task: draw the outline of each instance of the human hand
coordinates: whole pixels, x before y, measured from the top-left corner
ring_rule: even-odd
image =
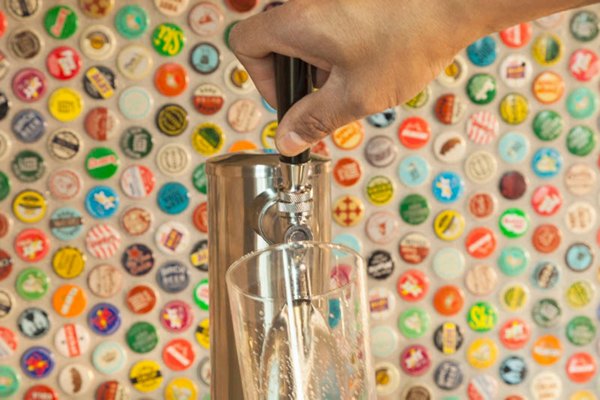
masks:
[[[493,0],[292,0],[282,5],[251,17],[235,25],[230,36],[230,47],[248,71],[262,96],[273,106],[277,106],[273,60],[273,52],[301,59],[318,68],[316,84],[320,89],[299,101],[288,111],[279,125],[276,138],[276,145],[281,153],[289,156],[296,155],[338,128],[353,121],[405,102],[418,93],[449,64],[456,53],[481,36],[513,24],[542,16],[562,9],[597,0],[519,0],[519,4]]]

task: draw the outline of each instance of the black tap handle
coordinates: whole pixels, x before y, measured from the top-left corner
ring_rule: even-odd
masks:
[[[298,101],[303,97],[311,93],[312,89],[311,67],[308,63],[296,58],[292,58],[278,54],[274,54],[277,102],[277,111],[278,121],[280,121],[288,110]],[[310,154],[310,148],[295,156],[289,157],[281,155],[280,161],[290,164],[300,164],[308,162]]]

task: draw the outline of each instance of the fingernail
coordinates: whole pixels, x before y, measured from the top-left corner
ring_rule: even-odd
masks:
[[[295,155],[303,151],[311,145],[302,139],[296,132],[290,131],[282,137],[277,142],[277,147],[280,152],[285,155]]]

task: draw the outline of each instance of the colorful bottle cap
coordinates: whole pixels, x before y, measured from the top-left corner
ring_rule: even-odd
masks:
[[[180,333],[186,331],[191,326],[194,317],[190,305],[180,300],[172,300],[163,306],[160,312],[160,320],[163,327],[168,331],[174,333]],[[205,327],[206,331],[196,329],[196,337],[204,335],[208,336],[208,319],[200,323],[199,327],[206,325]]]
[[[493,329],[497,322],[497,311],[489,302],[477,302],[470,307],[467,314],[467,323],[472,330],[476,332],[487,332]]]
[[[34,307],[29,307],[22,311],[18,317],[16,322],[20,332],[28,339],[39,339],[46,335],[51,330],[51,323],[48,315],[46,311],[40,308]]]
[[[567,110],[570,116],[576,119],[585,119],[591,117],[598,110],[598,96],[590,89],[586,87],[581,87],[570,92],[567,98]]]
[[[55,311],[61,316],[67,318],[74,318],[82,314],[86,306],[87,300],[86,292],[79,286],[71,284],[66,284],[57,288],[53,295],[52,304]]]
[[[363,218],[364,212],[364,205],[361,200],[353,196],[344,196],[337,199],[334,203],[332,208],[334,221],[341,226],[347,227],[356,225]]]
[[[95,333],[99,335],[106,336],[111,335],[117,331],[121,324],[121,319],[120,310],[112,304],[106,303],[96,303],[88,313],[88,324]]]
[[[25,68],[16,73],[13,78],[12,85],[13,92],[16,97],[23,102],[30,103],[38,101],[42,99],[47,90],[47,80],[44,74],[39,70],[32,68]]]
[[[411,99],[407,101],[404,105],[405,108],[416,109],[424,107],[428,102],[431,96],[432,91],[430,86],[428,86],[420,92]]]
[[[492,194],[485,192],[476,192],[469,198],[468,203],[468,209],[472,216],[476,218],[483,219],[490,217],[496,210],[497,202],[495,198]]]
[[[200,36],[205,36],[203,37],[211,36],[217,33],[223,24],[224,15],[219,6],[213,3],[205,1],[202,1],[194,6],[188,13],[188,23],[193,32]]]
[[[208,241],[205,239],[199,241],[195,244],[190,252],[189,258],[192,265],[197,269],[204,272],[208,272]],[[348,245],[354,244],[354,247],[348,246],[356,250],[356,245],[360,250],[360,244],[354,236],[350,235],[339,237],[340,235],[336,236],[337,240],[334,237],[333,243]],[[353,240],[349,238],[346,236],[351,236]],[[340,239],[343,243],[339,243]]]
[[[358,160],[348,157],[342,157],[337,160],[334,166],[333,171],[333,176],[336,182],[340,185],[345,187],[349,187],[355,185],[360,179],[362,175],[362,169],[361,165]]]
[[[0,121],[5,119],[8,114],[10,110],[12,105],[11,101],[4,92],[0,91]],[[0,75],[0,79],[2,79],[2,70],[0,69]],[[0,55],[0,63],[2,62],[1,55]],[[1,63],[0,67],[1,68]]]
[[[149,231],[149,230],[153,223],[153,217],[152,213],[145,209],[140,207],[130,207],[121,215],[120,220],[122,228],[131,236],[139,236]]]
[[[45,347],[39,346],[34,346],[26,350],[21,357],[21,366],[24,373],[27,377],[34,379],[42,379],[48,377],[53,370],[56,364],[53,353]]]
[[[7,214],[0,212],[0,238],[4,238],[11,231],[12,225],[12,220]]]
[[[551,371],[541,371],[532,379],[530,387],[531,391],[536,399],[559,399],[562,393],[562,381],[560,376]]]
[[[58,395],[54,389],[46,385],[42,384],[38,384],[30,387],[24,394],[24,400],[34,400],[38,399],[57,400],[59,399]]]
[[[213,73],[219,68],[221,60],[221,55],[217,47],[212,44],[207,42],[197,44],[191,51],[190,56],[190,64],[195,71],[201,74],[206,75]]]
[[[191,238],[190,232],[184,224],[173,221],[168,221],[158,227],[155,233],[155,243],[159,250],[168,255],[182,254],[189,245]]]
[[[488,111],[480,111],[471,115],[467,123],[467,134],[470,140],[476,144],[482,145],[491,143],[498,135],[499,127],[499,123],[495,115]]]
[[[382,280],[387,278],[393,273],[395,266],[394,262],[391,255],[388,251],[384,250],[374,250],[367,258],[367,272],[370,277],[375,279]]]
[[[495,289],[498,278],[497,274],[493,268],[486,264],[476,264],[468,270],[465,276],[465,285],[469,292],[477,296],[487,296]]]
[[[499,329],[499,338],[504,347],[510,350],[518,350],[524,348],[530,339],[530,329],[528,324],[523,320],[518,318],[514,318],[506,321]]]
[[[560,114],[552,110],[543,110],[537,113],[533,121],[533,128],[534,132],[538,138],[544,141],[550,141],[554,140],[560,136],[564,130],[564,120]]]
[[[154,29],[152,37],[152,43],[156,52],[162,56],[167,57],[175,56],[183,50],[186,39],[183,30],[178,25],[171,23],[161,23]]]
[[[117,78],[114,72],[110,68],[99,65],[88,68],[84,75],[83,82],[84,89],[91,98],[100,100],[104,99],[108,99],[113,97],[117,88]]]
[[[170,340],[164,347],[162,353],[162,357],[165,364],[168,368],[174,371],[183,371],[189,369],[194,363],[196,355],[191,342],[182,338]]]
[[[41,221],[45,216],[47,209],[47,203],[45,197],[39,192],[32,190],[25,190],[16,195],[13,201],[12,208],[15,216],[20,222],[32,224]]]
[[[428,349],[422,345],[414,344],[415,345],[410,345],[404,349],[400,356],[400,365],[403,371],[408,375],[415,377],[425,374],[431,367],[432,360]]]
[[[366,183],[365,192],[367,198],[373,205],[380,206],[384,205],[388,203],[392,200],[394,193],[394,186],[391,180],[386,176],[380,175],[372,178]]]
[[[397,367],[391,363],[383,361],[379,361],[374,367],[377,396],[385,396],[393,394],[400,386],[401,377]]]
[[[516,200],[522,197],[525,193],[527,189],[528,185],[528,180],[521,172],[517,171],[508,171],[503,174],[500,179],[499,184],[499,189],[500,193],[505,199],[512,200]]]
[[[562,76],[552,71],[542,71],[535,79],[533,83],[532,90],[535,97],[540,103],[547,104],[551,104],[555,103],[562,98],[563,94],[564,94],[565,84]]]
[[[562,311],[558,303],[554,299],[550,298],[542,298],[535,303],[532,309],[532,316],[535,323],[539,326],[543,328],[551,328],[557,325],[560,321]]]
[[[590,318],[586,316],[576,316],[569,321],[566,328],[566,336],[570,343],[576,346],[585,346],[593,342],[595,338],[596,334],[596,328],[594,324]]]
[[[255,88],[254,84],[251,79],[249,74],[241,64],[239,61],[233,61],[224,71],[225,84],[230,90],[236,94],[247,94]],[[237,22],[234,22],[231,26]]]
[[[103,341],[96,346],[92,355],[92,362],[95,369],[104,374],[109,375],[119,372],[124,367],[127,356],[122,346],[118,342]],[[101,398],[97,396],[97,400]],[[99,387],[98,391],[100,391]]]
[[[461,289],[453,285],[447,285],[439,288],[436,292],[433,299],[433,306],[440,315],[451,316],[458,314],[464,305],[465,298]]]
[[[428,313],[421,308],[413,307],[402,312],[399,317],[398,326],[404,337],[411,339],[416,339],[421,337],[426,333],[429,328],[430,322],[430,317]]]
[[[100,3],[97,2],[97,0],[79,0],[79,6],[83,13],[88,17],[92,19],[97,19],[105,17],[111,13],[113,8],[114,8],[115,0],[105,0]]]
[[[93,60],[99,60],[97,61],[105,60],[111,57],[117,45],[116,37],[111,29],[104,25],[92,25],[85,29],[80,36],[80,48],[84,55]]]
[[[117,57],[117,68],[125,78],[134,81],[139,81],[144,79],[149,75],[152,70],[153,64],[153,60],[152,55],[147,48],[137,44],[133,44],[122,48]]]
[[[55,199],[65,201],[75,198],[80,193],[82,186],[82,181],[79,175],[74,171],[67,169],[58,169],[51,173],[48,180],[48,188],[50,193]]]
[[[478,259],[483,259],[489,257],[496,249],[497,242],[495,233],[491,229],[484,227],[477,227],[470,231],[465,240],[465,247],[469,255]]]
[[[567,289],[565,295],[567,302],[570,307],[579,309],[584,307],[588,305],[593,300],[595,293],[595,288],[589,281],[585,281],[577,281],[571,284]]]
[[[467,55],[469,59],[475,66],[484,67],[493,64],[496,59],[497,55],[497,48],[496,41],[490,36],[486,36],[476,41],[467,47]]]
[[[141,199],[145,198],[152,193],[156,182],[155,176],[151,169],[142,165],[132,165],[124,170],[120,178],[120,184],[123,191],[127,196],[136,199]]]
[[[432,193],[439,202],[447,204],[455,202],[461,196],[464,191],[464,182],[458,174],[450,171],[446,171],[438,174],[432,181]]]
[[[194,288],[194,292],[193,297],[194,297],[194,301],[198,307],[202,310],[207,311],[209,310],[209,283],[208,279],[203,279],[198,282]]]
[[[147,322],[135,322],[128,330],[126,334],[126,338],[129,348],[136,353],[141,354],[150,352],[158,345],[159,337],[155,326]]]
[[[495,78],[492,75],[481,73],[472,76],[467,83],[466,90],[470,99],[474,104],[483,105],[491,103],[495,98],[497,91],[497,87]]]
[[[17,234],[14,241],[14,249],[16,253],[23,261],[30,262],[38,262],[44,259],[50,249],[50,241],[47,235],[39,229],[32,228],[30,229],[25,229]]]
[[[465,162],[464,169],[467,176],[473,183],[482,184],[489,182],[494,176],[497,170],[497,162],[494,156],[490,153],[486,151],[475,151],[477,152],[472,152]]]
[[[194,91],[192,100],[195,108],[200,114],[209,116],[215,114],[221,110],[225,102],[225,97],[220,87],[211,83],[201,83]],[[264,147],[266,148],[264,134],[266,127],[263,130],[263,137],[262,142]]]
[[[120,202],[118,194],[112,187],[106,186],[94,186],[87,194],[85,200],[85,207],[88,213],[93,217],[99,219],[112,217],[118,210]]]
[[[454,94],[444,94],[437,99],[434,110],[436,118],[442,123],[446,125],[454,125],[461,121],[464,117],[467,106],[462,99],[461,99]]]
[[[49,96],[48,105],[50,114],[57,120],[61,122],[69,122],[78,118],[84,107],[83,100],[79,92],[69,88],[58,88]]]
[[[492,366],[497,361],[499,350],[495,341],[486,337],[474,339],[467,349],[467,361],[473,368],[480,369],[486,369]],[[497,390],[497,383],[494,389],[494,385],[486,387],[485,392],[493,391]],[[490,398],[495,398],[493,394]]]
[[[568,267],[572,270],[576,272],[581,272],[586,270],[590,268],[594,261],[594,252],[589,244],[580,242],[571,244],[567,250],[565,256],[565,260]]]
[[[51,233],[60,240],[69,241],[78,237],[82,231],[83,225],[83,221],[82,214],[76,209],[69,207],[64,207],[56,210],[52,215],[50,221],[50,225]]]
[[[416,155],[412,155],[403,159],[398,168],[398,174],[402,183],[409,187],[416,187],[422,185],[429,178],[430,168],[429,164],[422,156]]]
[[[174,97],[182,94],[187,88],[189,80],[187,72],[185,68],[179,64],[175,63],[165,63],[158,68],[155,72],[154,81],[155,86],[159,92],[165,96]]]
[[[44,20],[44,25],[47,33],[54,39],[67,39],[74,35],[78,27],[78,17],[75,11],[70,7],[63,5],[59,5],[49,9],[46,13]]]
[[[525,360],[520,356],[516,356],[515,355],[504,358],[500,365],[499,370],[501,379],[508,385],[518,385],[522,383],[526,378],[528,374],[528,368]]]
[[[434,271],[438,277],[444,280],[451,280],[459,277],[463,275],[465,267],[465,260],[463,254],[455,248],[450,247],[446,247],[438,250],[433,257],[432,264]]]
[[[164,212],[171,215],[179,214],[188,208],[190,200],[190,194],[187,188],[183,184],[176,182],[170,182],[163,185],[158,192],[157,197],[158,207]]]
[[[90,177],[99,180],[105,180],[113,176],[117,172],[120,162],[118,156],[111,148],[105,147],[97,147],[90,150],[86,157],[85,163],[85,167]]]
[[[200,163],[194,170],[192,177],[192,183],[199,192],[203,194],[207,194],[207,189],[208,183],[206,174],[205,169],[205,163]]]
[[[389,126],[394,123],[397,117],[397,113],[394,108],[390,108],[378,113],[372,114],[366,117],[366,121],[372,126],[376,128],[385,128]]]
[[[190,281],[189,273],[187,267],[183,263],[174,260],[163,264],[157,269],[156,277],[158,285],[167,293],[178,293],[186,289]]]
[[[525,22],[506,28],[500,32],[500,37],[503,42],[507,47],[512,48],[521,48],[527,45],[531,39],[532,35],[532,24],[528,22]]]
[[[120,147],[123,153],[128,157],[132,159],[140,159],[144,158],[151,153],[154,143],[154,139],[151,133],[143,127],[134,126],[126,129],[122,135],[120,141]]]
[[[464,377],[460,364],[454,361],[445,360],[440,363],[436,368],[434,372],[434,381],[437,387],[443,390],[455,390],[462,384]]]
[[[438,327],[435,331],[433,341],[436,348],[445,355],[450,355],[455,354],[462,346],[464,339],[461,329],[459,326],[452,322],[445,322]]]
[[[222,129],[219,125],[209,122],[205,122],[196,126],[192,134],[192,145],[195,151],[206,157],[216,154],[220,152],[225,142],[225,135]]]
[[[579,353],[572,354],[567,361],[565,368],[567,376],[573,383],[584,383],[588,382],[596,375],[597,369],[597,363],[594,357],[590,354],[586,352],[577,352]]]
[[[33,16],[39,11],[41,4],[41,0],[29,0],[25,1],[9,1],[5,2],[6,9],[11,12],[12,16],[19,19],[25,19]]]
[[[145,88],[135,86],[124,90],[119,97],[119,110],[128,120],[140,120],[145,119],[149,116],[153,106],[153,99],[150,93]]]
[[[524,56],[519,54],[509,54],[502,62],[500,66],[500,76],[508,87],[513,88],[519,88],[530,82],[533,71],[532,62]]]
[[[67,161],[71,160],[77,156],[82,148],[82,142],[78,134],[71,130],[62,128],[55,131],[48,136],[47,149],[51,156],[60,161]]]
[[[587,164],[579,163],[581,164],[574,164],[565,172],[565,184],[569,192],[577,196],[582,196],[587,194],[595,187],[597,179],[596,172]]]
[[[113,257],[116,253],[121,243],[121,237],[119,231],[115,228],[107,224],[98,224],[93,226],[92,226],[86,235],[85,242],[87,251],[95,257],[99,259],[107,259]]]
[[[498,144],[498,151],[502,160],[510,164],[514,164],[522,162],[526,157],[529,151],[529,140],[521,134],[513,132],[509,132],[501,138]]]
[[[403,221],[411,225],[419,225],[426,221],[430,213],[430,207],[427,200],[424,196],[417,194],[410,194],[402,199],[400,206],[400,215]]]
[[[579,81],[586,82],[591,80],[598,74],[600,66],[598,55],[594,51],[587,49],[577,49],[572,54],[569,60],[569,70],[572,76]]]
[[[344,150],[352,150],[356,148],[361,145],[364,139],[364,127],[359,121],[355,121],[340,128],[333,132],[332,136],[331,136],[334,143],[339,149]]]
[[[424,273],[418,270],[412,270],[412,269],[403,273],[398,279],[396,286],[398,294],[404,301],[411,302],[416,302],[422,300],[427,294],[429,287],[429,279]]]
[[[379,244],[385,244],[390,243],[393,239],[397,237],[399,224],[398,221],[397,216],[388,211],[379,211],[374,213],[367,219],[365,227],[366,234],[372,242]]]
[[[532,163],[531,165],[533,170],[537,176],[544,179],[551,178],[557,175],[562,168],[563,160],[559,151],[553,148],[542,147],[537,150],[532,159]]]
[[[15,176],[22,182],[30,183],[39,180],[44,174],[46,170],[46,166],[44,158],[37,152],[30,150],[23,150],[17,153],[11,164],[11,169]]]
[[[101,264],[94,267],[87,276],[87,283],[91,293],[100,298],[112,298],[121,292],[123,279],[123,275],[120,269],[108,264]]]
[[[434,218],[433,227],[437,237],[446,241],[450,241],[458,239],[464,231],[465,225],[465,221],[463,215],[454,210],[443,210]]]
[[[262,113],[257,103],[249,99],[240,99],[233,102],[230,106],[227,113],[227,120],[231,128],[238,133],[248,133],[256,129],[262,117]]]
[[[150,22],[147,12],[143,7],[134,4],[124,6],[120,9],[115,16],[115,27],[120,35],[129,40],[136,39],[142,36],[146,31]]]
[[[44,134],[46,132],[47,122],[43,115],[38,111],[31,109],[24,109],[15,114],[11,122],[11,130],[19,141],[26,143],[36,143]]]
[[[556,264],[552,262],[540,261],[536,266],[532,274],[532,280],[535,286],[540,289],[553,289],[556,285],[560,279],[560,270]]]
[[[514,312],[518,312],[522,310],[525,306],[528,300],[529,296],[529,291],[527,287],[518,283],[512,283],[505,286],[500,292],[500,301],[503,306],[509,311]]]
[[[595,226],[597,218],[596,208],[587,202],[579,201],[570,205],[566,210],[565,221],[566,226],[569,231],[576,234],[584,234],[589,232]]]
[[[535,248],[538,252],[545,253],[550,253],[558,248],[562,239],[562,235],[560,230],[556,226],[552,224],[542,224],[535,229],[532,236],[532,243]]]
[[[8,72],[10,68],[10,63],[6,57],[5,52],[4,54],[1,50],[0,53],[0,80],[4,78]]]
[[[563,48],[563,44],[560,38],[554,34],[548,33],[541,33],[534,41],[532,45],[532,53],[535,60],[542,66],[546,67],[554,65],[562,58]]]
[[[429,123],[424,119],[420,117],[409,117],[403,121],[398,129],[398,136],[401,143],[408,149],[416,149],[421,148],[426,145],[430,138],[431,134]]]
[[[155,290],[149,286],[141,284],[135,286],[130,289],[126,296],[126,304],[129,310],[137,315],[146,314],[154,309],[157,301],[157,295]]]
[[[88,391],[94,378],[92,371],[86,365],[80,364],[70,364],[63,367],[58,376],[58,383],[61,390],[69,395],[76,395],[84,393]]]
[[[62,247],[55,252],[52,259],[52,266],[56,274],[63,279],[72,279],[78,277],[84,270],[86,262],[85,254],[77,248],[73,247]]]
[[[594,150],[596,143],[596,135],[590,127],[582,125],[578,125],[571,128],[567,135],[567,148],[571,154],[582,157],[589,155]]]
[[[9,177],[4,172],[0,171],[0,201],[1,201],[7,198],[10,193],[11,189],[11,182]]]
[[[163,376],[160,365],[157,362],[149,360],[143,360],[135,363],[131,368],[129,374],[129,380],[133,387],[140,392],[145,393],[156,391],[161,385],[163,380]]]
[[[509,93],[500,101],[500,115],[505,122],[512,125],[517,125],[523,122],[527,118],[529,111],[529,104],[526,97],[518,93]]]
[[[597,14],[590,10],[580,10],[571,17],[570,24],[570,32],[576,40],[583,42],[588,42],[596,38],[600,29]]]
[[[38,300],[44,297],[48,291],[50,284],[50,279],[43,270],[31,267],[22,270],[17,277],[15,284],[16,290],[20,297],[28,301]]]

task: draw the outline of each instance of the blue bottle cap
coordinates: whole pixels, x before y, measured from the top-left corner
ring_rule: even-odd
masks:
[[[78,237],[81,233],[83,229],[83,221],[82,214],[76,209],[69,207],[64,207],[56,210],[52,215],[50,221],[50,229],[52,234],[57,238],[64,241],[69,241]]]
[[[388,127],[395,122],[397,117],[397,113],[394,108],[390,108],[380,112],[366,117],[366,121],[372,126],[378,128],[384,128]]]
[[[85,200],[85,206],[87,211],[93,218],[100,219],[104,219],[112,217],[117,212],[120,202],[118,194],[113,188],[106,186],[94,186],[87,194]]]
[[[529,253],[521,247],[517,246],[512,246],[503,248],[498,259],[498,265],[501,271],[506,275],[512,277],[522,274],[527,268],[529,261]]]
[[[115,27],[120,35],[127,39],[134,39],[142,36],[147,29],[149,24],[149,20],[148,15],[142,6],[135,5],[126,5],[118,11],[115,17]]]
[[[554,177],[561,171],[563,160],[559,151],[553,148],[548,148],[544,147],[537,150],[533,157],[531,166],[533,171],[538,177],[546,179]]]
[[[27,143],[33,143],[39,140],[44,134],[46,130],[46,120],[40,112],[32,109],[25,109],[18,112],[13,118],[11,124],[11,128],[17,139],[22,142]]]
[[[351,234],[347,233],[343,233],[335,236],[332,242],[338,244],[346,246],[352,249],[358,253],[362,253],[362,245],[359,239],[355,236]]]
[[[159,208],[164,212],[171,215],[179,214],[188,208],[190,201],[190,194],[187,188],[183,184],[176,182],[169,182],[162,186],[157,195],[157,200]]]
[[[221,56],[217,47],[210,43],[198,43],[192,50],[190,54],[190,61],[191,65],[195,71],[201,74],[210,74],[217,70],[221,61]]]
[[[529,140],[522,134],[513,132],[509,132],[500,139],[498,143],[498,152],[503,161],[510,164],[514,164],[522,162],[525,159],[529,152]]]
[[[591,267],[594,261],[594,254],[592,248],[588,244],[579,242],[581,243],[575,243],[569,246],[566,253],[565,257],[567,265],[570,269],[577,272],[581,272],[586,270]]]
[[[467,47],[467,55],[470,61],[475,65],[481,67],[489,66],[496,60],[497,56],[497,46],[495,40],[490,36],[486,36],[476,41]]]
[[[454,202],[461,196],[464,190],[464,182],[458,174],[450,171],[445,171],[438,174],[432,181],[432,192],[434,196],[439,202],[447,204]]]
[[[42,379],[48,377],[55,367],[55,359],[53,353],[47,348],[40,346],[35,346],[26,350],[21,357],[21,366],[24,374],[33,379]]]
[[[121,319],[120,310],[114,305],[107,303],[98,303],[93,306],[88,315],[88,322],[91,329],[97,334],[105,336],[111,335],[117,331],[121,324]]]
[[[418,155],[414,155],[406,157],[402,160],[398,168],[398,174],[401,182],[408,187],[414,187],[422,185],[429,177],[430,171],[430,167],[427,161],[422,157]]]
[[[504,359],[501,364],[499,368],[499,373],[502,380],[508,385],[517,385],[521,383],[526,379],[528,370],[525,360],[519,356],[513,355]]]
[[[158,285],[167,293],[177,293],[186,289],[190,282],[190,278],[187,266],[179,261],[173,260],[167,262],[160,266],[157,272],[156,277]]]
[[[270,105],[264,98],[261,98],[261,100],[262,104],[267,111],[271,113],[275,113],[278,111]]]

